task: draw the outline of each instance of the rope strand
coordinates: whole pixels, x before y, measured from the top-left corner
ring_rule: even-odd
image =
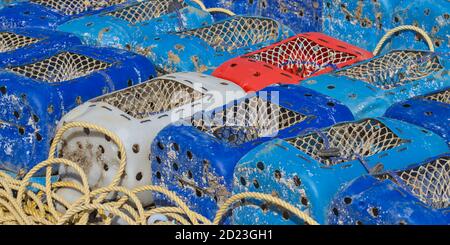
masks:
[[[423,37],[427,44],[431,52],[434,52],[434,46],[432,41],[430,37],[427,33],[427,32],[420,28],[412,25],[404,25],[392,29],[387,32],[380,40],[373,52],[374,56],[378,55],[386,41],[393,35],[398,32],[407,31],[414,31],[418,33]]]
[[[202,10],[212,13],[222,13],[231,16],[235,16],[236,14],[230,10],[223,8],[207,8],[201,0],[191,0],[200,6]]]

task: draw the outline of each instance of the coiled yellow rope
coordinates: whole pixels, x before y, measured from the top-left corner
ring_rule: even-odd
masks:
[[[165,215],[170,221],[156,223],[160,225],[179,224],[185,225],[210,224],[219,224],[233,203],[244,198],[260,199],[281,207],[302,219],[309,224],[318,224],[313,219],[300,210],[286,202],[273,196],[259,193],[240,193],[230,198],[219,210],[213,222],[193,211],[174,193],[160,186],[143,186],[132,190],[119,186],[126,166],[126,152],[121,140],[113,133],[106,129],[93,124],[82,122],[73,122],[63,126],[56,134],[49,151],[49,159],[33,167],[20,181],[0,171],[0,224],[41,225],[57,224],[61,225],[74,224],[82,225],[91,224],[111,224],[115,217],[130,225],[145,225],[150,216],[157,214]],[[61,158],[55,158],[56,149],[65,132],[76,127],[98,131],[110,137],[117,145],[121,156],[119,169],[111,184],[105,187],[93,190],[89,189],[88,177],[79,165],[69,160]],[[158,192],[168,197],[177,206],[173,207],[158,207],[144,208],[137,195],[143,192]],[[56,165],[62,165],[72,168],[80,178],[80,182],[59,181],[51,184],[52,168]],[[72,204],[56,193],[63,188],[70,188],[82,193],[81,197]],[[46,170],[46,186],[29,182],[35,174],[45,168]],[[64,207],[64,212],[57,210],[56,205]],[[36,189],[38,193],[32,192],[30,188]],[[105,198],[112,196],[114,193],[115,199]]]
[[[226,14],[230,16],[232,16],[236,15],[235,13],[227,9],[223,8],[207,8],[201,0],[191,0],[200,6],[202,10],[204,10],[211,13],[221,13]]]
[[[408,31],[414,31],[418,33],[423,37],[427,44],[431,52],[434,52],[434,46],[432,41],[427,32],[420,28],[412,25],[404,25],[392,29],[387,32],[380,40],[378,44],[376,46],[373,52],[374,56],[378,55],[386,41],[393,35],[398,32],[410,30]]]

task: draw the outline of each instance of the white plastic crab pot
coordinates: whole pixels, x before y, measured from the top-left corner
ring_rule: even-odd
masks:
[[[83,122],[92,123],[105,128],[115,133],[121,140],[126,150],[127,161],[125,174],[122,176],[121,185],[131,189],[141,186],[151,184],[150,146],[157,134],[166,126],[183,118],[189,117],[197,112],[213,109],[245,96],[245,92],[238,86],[228,81],[199,73],[188,72],[190,73],[177,73],[156,78],[135,86],[96,98],[79,106],[64,116],[60,122],[58,129],[68,122]],[[101,133],[81,128],[72,128],[65,133],[58,149],[60,156],[78,163],[87,174],[90,187],[92,189],[108,186],[116,175],[121,155],[118,150],[118,146],[108,137]],[[59,173],[63,181],[80,181],[71,168],[61,167]],[[70,202],[77,200],[81,194],[75,190],[69,189],[61,189],[58,194]],[[151,195],[142,193],[139,197],[144,205],[152,204],[153,200]]]

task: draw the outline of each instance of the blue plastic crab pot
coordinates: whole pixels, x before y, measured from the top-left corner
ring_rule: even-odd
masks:
[[[392,22],[391,18],[394,7],[402,0],[380,1],[363,1],[341,0],[328,0],[323,2],[322,19],[323,21],[320,28],[324,33],[339,39],[368,50],[373,50],[377,43],[386,32],[387,30],[392,29]]]
[[[369,173],[378,173],[391,170],[402,169],[412,164],[420,162],[430,157],[447,152],[449,148],[444,140],[435,134],[416,126],[392,119],[384,118],[372,118],[358,121],[341,123],[334,126],[283,140],[278,139],[262,144],[247,154],[240,160],[235,169],[234,178],[233,194],[245,192],[258,192],[273,195],[286,201],[307,213],[320,224],[326,224],[326,219],[330,204],[337,192],[349,182],[356,178]],[[251,199],[245,199],[241,206],[234,209],[232,215],[232,224],[303,224],[304,222],[285,210],[262,201]]]
[[[25,1],[28,1],[26,0],[0,0],[0,9],[13,3]]]
[[[286,85],[270,87],[210,112],[198,113],[184,123],[174,123],[168,126],[157,135],[152,145],[152,179],[154,184],[164,186],[175,192],[187,202],[189,207],[207,217],[212,219],[219,206],[230,196],[232,186],[234,167],[241,157],[256,146],[275,137],[291,137],[309,128],[323,127],[332,125],[338,122],[353,120],[351,113],[347,108],[330,98],[296,85]],[[155,203],[164,204],[167,200],[161,196],[155,196]]]
[[[426,51],[404,50],[396,50],[342,69],[332,73],[311,78],[303,82],[301,85],[334,98],[349,107],[357,119],[382,116],[385,112],[392,104],[408,99],[412,97],[429,93],[450,86],[449,73],[445,65],[446,59],[441,59],[434,53]]]
[[[441,52],[446,52],[450,46],[447,38],[450,34],[448,26],[450,21],[448,17],[448,1],[442,1],[416,0],[365,1],[343,0],[327,0],[322,2],[322,23],[321,30],[325,33],[339,39],[368,50],[373,50],[384,34],[389,30],[402,25],[415,25],[425,30],[430,36],[437,51]],[[417,33],[410,31],[404,31],[393,37],[388,39],[384,47],[385,50],[399,49],[428,49],[427,45]]]
[[[154,38],[155,35],[169,32],[182,31],[186,29],[192,29],[207,25],[212,24],[213,20],[211,15],[206,11],[200,10],[197,5],[188,0],[181,1],[175,0],[151,0],[147,1],[118,5],[107,11],[93,15],[86,16],[72,20],[63,24],[58,27],[59,30],[73,33],[82,39],[85,44],[90,45],[94,45],[116,47],[136,50],[140,52],[146,52],[140,47],[143,40]]]
[[[76,36],[66,33],[58,32],[37,28],[22,28],[18,29],[0,29],[0,68],[31,62],[45,56],[49,53],[53,53],[73,46],[80,45],[81,41]]]
[[[33,27],[37,27],[53,29],[65,22],[85,15],[97,13],[107,9],[116,4],[125,2],[128,0],[112,0],[108,1],[98,0],[31,0],[24,2],[19,2],[6,6],[0,10],[0,28],[10,28]]]
[[[445,54],[448,60],[448,52],[450,49],[450,43],[447,41],[450,34],[450,28],[447,27],[450,23],[449,14],[449,3],[444,1],[415,0],[415,1],[402,0],[394,9],[392,14],[391,21],[395,27],[396,26],[411,24],[416,25],[426,31],[429,35],[437,52],[441,55]],[[401,48],[427,49],[428,48],[424,41],[413,32],[404,32],[395,37],[391,38],[385,47],[398,49]]]
[[[397,103],[392,106],[386,111],[385,116],[418,125],[434,132],[446,139],[449,144],[450,142],[450,87],[430,94],[419,96],[409,100]]]
[[[0,72],[0,103],[2,110],[0,110],[0,169],[15,173],[28,170],[41,161],[47,159],[49,147],[58,120],[67,112],[83,102],[97,96],[129,86],[133,84],[142,82],[156,75],[151,62],[143,56],[121,50],[102,48],[93,48],[85,46],[78,46],[49,53],[44,57],[34,61],[20,64],[7,68]]]
[[[367,175],[359,178],[353,181],[335,197],[330,208],[328,219],[330,224],[361,225],[396,225],[400,224],[407,225],[446,225],[450,224],[449,200],[448,180],[450,175],[450,156],[448,153],[427,160],[419,164],[409,166],[401,170],[380,175]]]
[[[162,73],[169,73],[185,71],[194,71],[208,74],[215,70],[219,65],[230,59],[261,48],[282,40],[294,34],[289,28],[272,19],[259,17],[235,16],[225,20],[220,21],[208,26],[190,30],[161,35],[148,39],[143,42],[143,49],[147,50],[146,54],[153,62],[157,67],[158,71]]]
[[[256,0],[252,1],[244,0],[203,0],[204,4],[208,7],[221,7],[232,11],[237,14],[245,14],[258,15],[278,20],[283,24],[289,26],[297,33],[321,31],[323,0],[305,0],[301,1],[295,0]],[[221,14],[214,14],[215,17],[222,19],[227,16]]]

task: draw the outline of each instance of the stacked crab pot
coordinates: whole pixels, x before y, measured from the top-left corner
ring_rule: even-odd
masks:
[[[254,52],[249,53],[243,56],[229,60],[217,68],[213,73],[214,76],[229,80],[234,82],[242,87],[247,91],[258,91],[272,84],[296,84],[309,77],[330,72],[334,70],[372,57],[371,53],[320,33],[304,33],[287,39]]]
[[[448,126],[450,123],[450,87],[445,88],[445,89],[420,96],[404,101],[397,103],[392,106],[386,111],[385,116],[408,122],[423,127],[436,133],[447,140],[450,144],[450,127]]]
[[[0,165],[1,169],[15,173],[26,171],[47,158],[50,143],[55,131],[56,125],[61,117],[67,112],[89,99],[113,91],[126,87],[134,83],[139,83],[155,75],[151,62],[141,56],[121,50],[111,49],[101,49],[82,46],[66,47],[60,46],[59,50],[53,47],[40,57],[29,55],[30,59],[26,60],[27,55],[10,61],[0,73],[0,104],[2,108],[0,112]]]
[[[4,29],[0,30],[0,68],[6,68],[28,63],[45,56],[46,53],[56,53],[73,45],[77,45],[81,44],[80,40],[74,36],[58,32],[47,31],[42,29],[32,28],[25,28],[21,29]],[[21,168],[15,165],[30,165],[25,161],[30,160],[31,156],[26,157],[13,154],[18,150],[30,155],[35,153],[28,150],[35,148],[21,144],[26,143],[32,144],[38,138],[42,141],[42,135],[36,131],[35,140],[32,136],[27,139],[20,135],[26,134],[24,125],[30,126],[30,119],[20,114],[30,115],[28,106],[26,102],[20,102],[18,95],[11,94],[7,85],[3,84],[0,88],[1,97],[0,101],[4,107],[1,111],[0,126],[1,130],[0,137],[2,141],[0,145],[3,153],[0,171],[6,172],[14,176],[17,175]],[[37,121],[39,116],[32,114],[33,121]],[[26,93],[20,96],[26,97]],[[33,177],[33,181],[38,180]],[[30,128],[28,131],[33,132]]]
[[[372,225],[387,224],[410,225],[446,225],[450,224],[450,216],[448,212],[449,204],[449,190],[448,179],[450,172],[450,155],[447,153],[426,160],[417,164],[411,165],[399,170],[376,175],[367,175],[359,178],[353,181],[335,197],[331,205],[328,215],[328,222],[331,224],[355,224],[359,225],[366,224]]]
[[[6,6],[8,6],[13,3],[24,1],[27,1],[25,0],[0,0],[0,9]]]
[[[163,73],[168,73],[182,71],[195,71],[205,73],[211,73],[217,66],[230,59],[235,57],[274,43],[293,35],[292,31],[287,27],[272,19],[259,17],[234,16],[230,18],[204,27],[151,37],[143,42],[143,48],[148,51],[147,55],[155,64],[159,64],[158,70]]]
[[[113,0],[109,1],[99,0],[31,0],[16,3],[0,10],[0,28],[41,27],[39,28],[55,29],[58,25],[70,20],[84,15],[96,13],[109,8],[114,5],[126,2],[128,0]]]
[[[16,29],[0,29],[0,68],[4,68],[18,64],[26,63],[44,56],[48,53],[55,53],[62,49],[77,45],[81,45],[81,41],[75,36],[66,33],[50,31],[38,28],[18,28]]]
[[[395,50],[375,57],[349,67],[344,68],[333,73],[315,77],[303,82],[301,85],[332,97],[340,101],[349,107],[358,119],[383,115],[386,110],[393,104],[412,97],[432,92],[450,86],[449,74],[446,61],[440,58],[433,52],[417,50]]]
[[[193,211],[210,220],[223,214],[222,224],[250,225],[305,224],[314,220],[321,224],[450,224],[449,206],[450,142],[450,84],[447,54],[450,48],[448,3],[425,1],[269,0],[0,0],[0,174],[6,173],[21,182],[25,173],[50,157],[64,158],[78,165],[86,175],[90,191],[113,187],[130,190],[149,185],[155,185],[172,191]],[[65,200],[48,201],[51,211],[65,212],[63,207],[84,200],[79,186],[85,179],[73,166],[60,165],[35,172],[31,180],[45,185],[53,181],[62,181],[53,192]],[[162,193],[137,193],[140,202],[126,206],[126,214],[134,216],[131,208],[173,207],[173,200]],[[111,218],[105,205],[99,213],[108,213],[104,223],[123,224],[124,216]],[[124,200],[116,189],[99,197],[105,201]],[[155,214],[147,222],[177,222],[169,215]],[[276,206],[270,196],[292,204],[297,210]],[[241,197],[224,214],[219,207]],[[90,222],[100,216],[86,214],[82,220]],[[312,219],[300,220],[299,210]],[[10,192],[2,181],[0,189]]]
[[[167,127],[158,134],[152,145],[152,175],[153,183],[164,186],[178,194],[192,209],[208,218],[212,219],[219,207],[230,196],[232,189],[234,167],[241,157],[253,148],[274,137],[291,137],[309,128],[324,127],[332,125],[338,122],[352,120],[353,117],[348,109],[334,100],[308,89],[297,86],[288,85],[286,86],[272,87],[250,95],[209,112],[199,113],[181,123],[175,123]],[[165,205],[168,200],[159,195],[156,200],[159,205]]]
[[[245,0],[221,1],[213,0],[203,0],[203,3],[208,7],[220,7],[228,9],[237,14],[243,14],[258,15],[276,19],[285,25],[289,26],[297,33],[301,33],[311,31],[318,31],[321,29],[323,5],[323,1],[309,0],[304,0],[300,1],[296,0],[286,0],[282,1],[274,0],[255,0],[251,1]],[[219,14],[219,18],[223,16]]]
[[[66,115],[61,121],[60,127],[66,123],[77,121],[89,122],[105,128],[116,134],[124,144],[127,161],[125,172],[121,177],[121,185],[128,188],[152,184],[151,162],[153,155],[150,146],[159,131],[169,124],[200,111],[215,108],[245,95],[244,91],[236,85],[227,81],[198,73],[176,73],[169,75],[163,76],[129,88],[94,99],[78,107]],[[109,138],[99,132],[87,131],[82,128],[74,128],[64,133],[63,144],[60,149],[62,156],[79,164],[89,177],[89,184],[92,189],[109,185],[118,172],[120,160],[123,153],[119,153],[117,145]],[[70,189],[62,189],[60,194],[69,200],[75,200],[80,194]],[[72,169],[60,168],[61,179],[79,181],[71,175]],[[152,196],[143,194],[139,196],[144,205],[152,204],[153,200]]]
[[[403,25],[413,25],[419,27],[427,32],[436,49],[445,53],[449,50],[450,44],[447,40],[450,33],[449,26],[449,19],[448,2],[444,1],[437,1],[417,0],[413,1],[403,0],[377,1],[368,2],[362,1],[336,0],[322,2],[322,21],[320,30],[327,34],[340,39],[349,41],[350,43],[369,50],[374,50],[380,40],[386,33],[386,31]],[[423,49],[428,48],[423,39],[414,32],[404,31],[396,34],[395,38],[391,38],[387,40],[384,46],[391,49]]]
[[[269,194],[284,200],[307,213],[321,224],[326,224],[329,212],[339,213],[334,208],[330,206],[333,198],[341,188],[354,179],[366,174],[380,174],[405,168],[412,164],[418,163],[430,157],[447,152],[449,149],[445,141],[437,135],[422,128],[395,120],[381,117],[365,119],[358,121],[341,123],[324,129],[318,129],[312,132],[299,135],[285,140],[277,139],[257,147],[241,159],[237,165],[234,174],[234,194],[245,192],[257,192]],[[304,224],[303,220],[299,220],[288,211],[265,202],[249,198],[233,211],[232,220],[233,224]]]
[[[93,15],[86,16],[69,21],[59,26],[58,30],[74,33],[83,40],[85,44],[94,45],[119,47],[126,49],[132,49],[141,53],[149,52],[141,47],[144,41],[152,38],[156,35],[168,32],[182,31],[186,29],[192,29],[207,25],[212,24],[213,20],[211,15],[206,11],[198,9],[198,5],[188,0],[181,1],[177,0],[148,0],[150,1],[135,2],[128,4],[118,5],[107,11]]]

